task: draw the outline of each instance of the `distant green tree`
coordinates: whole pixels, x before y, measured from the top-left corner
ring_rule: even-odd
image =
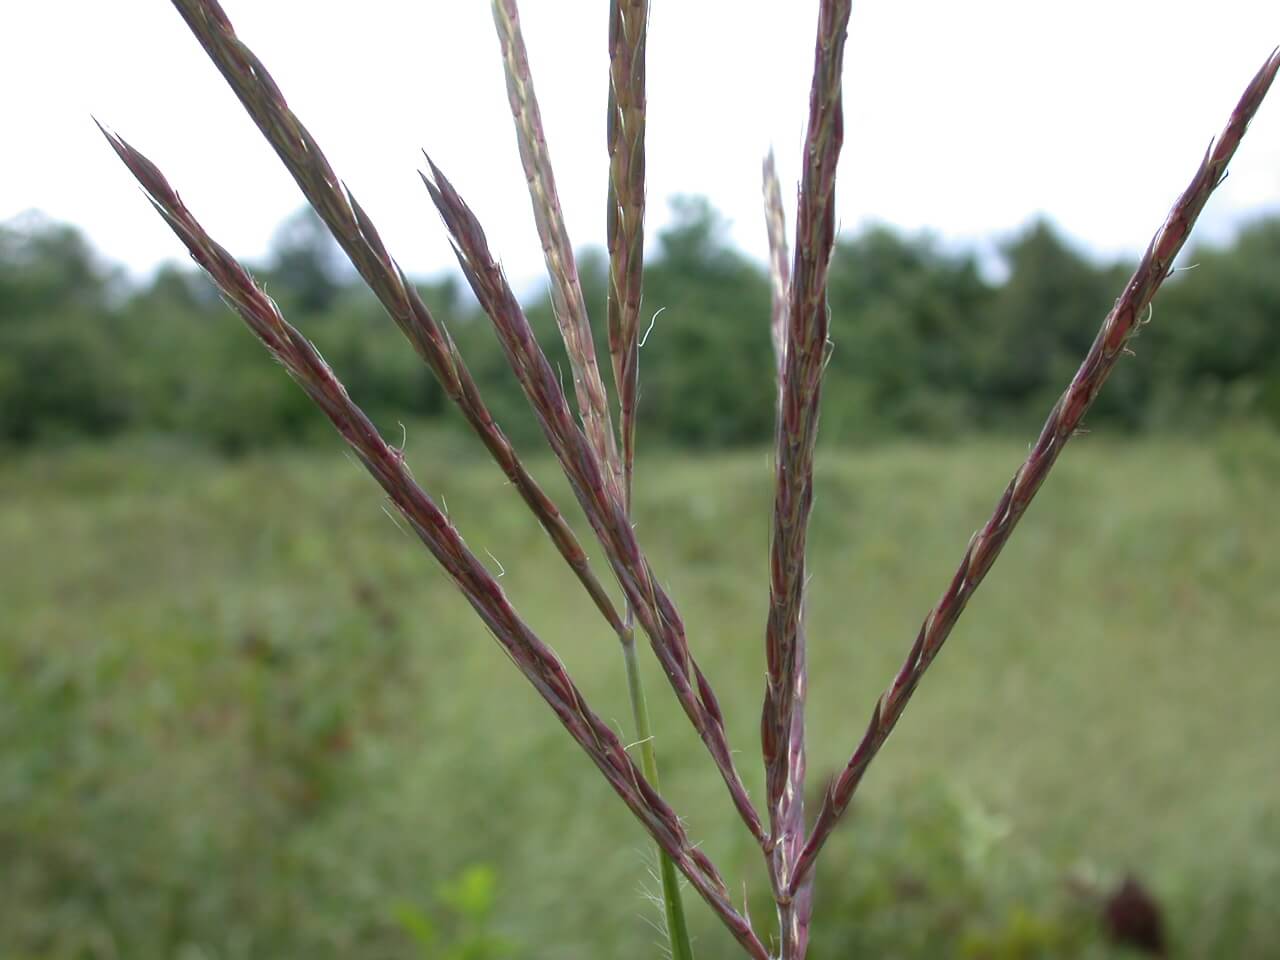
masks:
[[[104,306],[112,289],[119,286],[120,271],[108,269],[99,259],[82,233],[74,226],[54,222],[36,212],[29,212],[6,224],[0,224],[0,321],[13,322],[34,314],[47,314],[65,309],[96,310]]]
[[[856,442],[903,434],[950,438],[978,429],[1025,429],[1042,421],[1128,277],[1128,265],[1094,263],[1042,219],[1029,225],[1000,248],[1008,274],[1000,283],[984,278],[973,253],[879,226],[839,240],[833,258],[829,293],[831,354],[824,384],[823,441]],[[300,392],[268,364],[210,285],[187,268],[168,264],[143,283],[127,284],[122,272],[101,262],[79,230],[32,214],[0,227],[0,444],[33,444],[67,436],[104,436],[124,430],[176,433],[230,451],[308,439],[321,429]],[[640,430],[646,442],[711,448],[770,442],[774,416],[773,357],[768,328],[769,288],[764,268],[731,246],[726,222],[703,197],[673,200],[671,222],[656,233],[646,269],[642,323],[652,327],[641,354]],[[1280,423],[1280,271],[1280,216],[1248,225],[1230,244],[1195,249],[1155,306],[1153,332],[1130,343],[1147,362],[1120,365],[1089,421],[1158,429],[1208,428],[1234,417]],[[403,350],[399,332],[353,276],[315,215],[307,212],[282,225],[263,273],[270,291],[345,378],[353,394],[381,427],[394,435],[400,422],[446,415],[443,392],[422,360]],[[452,333],[492,413],[512,440],[523,444],[540,435],[491,327],[458,276],[418,286],[436,317]],[[580,277],[608,378],[605,306],[607,257],[590,248],[579,254]],[[529,299],[527,313],[547,357],[563,372],[569,368],[546,286]]]
[[[979,413],[976,361],[993,294],[971,254],[948,254],[930,236],[905,237],[885,227],[875,227],[838,243],[833,259],[829,289],[832,353],[826,384],[826,429],[832,439],[856,439],[898,432],[941,435],[968,428]]]
[[[704,198],[677,198],[672,205],[674,222],[658,234],[656,254],[646,268],[642,324],[652,324],[641,352],[639,429],[653,437],[696,446],[719,446],[761,442],[771,437],[774,411],[773,359],[768,327],[771,295],[764,271],[733,248],[727,240],[727,225]]]
[[[273,297],[285,301],[304,314],[322,313],[332,307],[346,286],[354,279],[341,250],[323,222],[310,206],[298,211],[281,224],[273,238],[265,276]]]
[[[402,336],[377,302],[364,287],[347,286],[325,312],[307,320],[307,330],[336,369],[341,369],[349,390],[375,419],[394,427],[398,419],[428,417],[440,414],[445,406],[443,392],[425,363],[411,351],[405,350]],[[462,315],[459,282],[452,277],[438,283],[420,284],[418,288],[437,320],[449,329],[454,329]]]
[[[114,343],[120,320],[111,306],[119,275],[102,265],[78,229],[31,214],[10,225],[0,226],[0,442],[23,443],[80,433],[101,434],[120,428],[128,418],[122,371],[116,362]]]
[[[1100,323],[1123,288],[1130,271],[1124,265],[1098,266],[1070,247],[1048,220],[1041,219],[1032,223],[1001,248],[1010,274],[992,298],[982,338],[975,337],[980,392],[985,408],[980,422],[998,426],[1045,416],[1091,344]],[[1094,420],[1115,416],[1121,410],[1138,417],[1127,369],[1119,371],[1090,417]]]
[[[1154,363],[1160,385],[1155,404],[1164,426],[1217,420],[1224,416],[1260,416],[1280,427],[1280,269],[1280,217],[1271,217],[1248,225],[1229,246],[1196,248],[1187,258],[1188,268],[1171,279],[1166,297],[1155,307],[1162,345]]]

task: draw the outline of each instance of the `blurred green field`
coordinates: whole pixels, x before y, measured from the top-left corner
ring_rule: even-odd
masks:
[[[645,958],[658,956],[649,843],[421,550],[382,510],[374,485],[333,447],[222,460],[183,447],[132,441],[27,455],[0,465],[0,959],[79,958]],[[1277,957],[1280,877],[1280,549],[1280,438],[1240,432],[1208,445],[1084,437],[1066,454],[918,693],[820,868],[814,957],[1122,957],[1097,934],[1096,895],[1132,870],[1164,905],[1175,957]],[[1026,448],[994,440],[951,447],[897,446],[827,453],[820,468],[811,562],[811,772],[817,783],[848,755],[879,692]],[[770,481],[766,451],[702,458],[649,452],[637,478],[638,533],[686,617],[690,639],[721,698],[750,788],[759,796],[758,736]],[[598,711],[626,728],[629,715],[616,645],[497,471],[453,434],[409,430],[409,458],[421,482],[440,496],[478,554],[490,553],[518,607],[564,658]],[[667,795],[730,878],[745,878],[758,924],[767,924],[764,874],[709,765],[654,670],[649,679]],[[733,945],[700,906],[692,907],[700,958],[733,958]],[[533,469],[569,505],[549,460]]]

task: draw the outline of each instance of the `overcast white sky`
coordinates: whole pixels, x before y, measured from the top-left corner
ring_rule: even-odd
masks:
[[[837,204],[845,230],[878,220],[962,242],[1006,235],[1040,211],[1098,255],[1135,254],[1146,244],[1254,71],[1280,39],[1280,4],[1271,0],[1078,0],[1070,4],[1029,0],[856,0],[846,57],[846,139]],[[40,0],[9,5],[0,39],[0,114],[4,123],[0,220],[34,207],[82,226],[105,255],[142,272],[179,255],[177,242],[149,208],[90,121],[91,111],[153,157],[216,238],[247,259],[264,254],[276,225],[302,204],[299,193],[169,3],[159,0]],[[514,141],[488,2],[477,0],[222,0],[228,14],[377,223],[391,251],[411,273],[429,274],[453,267],[448,245],[415,171],[426,147],[476,210],[514,281],[527,288],[541,273],[541,259]],[[788,200],[798,179],[817,4],[814,0],[653,0],[649,52],[649,236],[667,219],[667,198],[676,193],[704,193],[731,220],[733,241],[762,260],[765,246],[759,198],[760,157],[773,145]],[[571,236],[577,246],[603,242],[606,3],[602,0],[525,0],[521,5],[535,78]],[[1225,183],[1206,211],[1201,237],[1226,237],[1243,218],[1280,209],[1280,101],[1265,104]]]

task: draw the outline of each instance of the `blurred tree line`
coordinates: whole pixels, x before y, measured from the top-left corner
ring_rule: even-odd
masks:
[[[946,250],[929,236],[907,236],[880,226],[841,239],[834,256],[830,291],[832,352],[824,389],[824,438],[837,443],[907,434],[940,438],[971,430],[1034,430],[1066,384],[1131,270],[1131,263],[1098,264],[1074,249],[1048,223],[1039,220],[1001,245],[1004,279],[990,280],[972,252]],[[0,445],[16,446],[129,431],[178,433],[232,452],[270,443],[304,441],[327,428],[197,272],[165,266],[141,287],[101,261],[76,228],[29,216],[0,227]],[[677,199],[673,223],[658,233],[645,278],[645,316],[660,311],[642,351],[641,426],[645,442],[714,447],[766,442],[774,415],[768,281],[763,269],[729,245],[724,222],[704,200]],[[1142,361],[1121,364],[1089,421],[1132,430],[1199,429],[1233,418],[1280,421],[1280,216],[1247,225],[1229,246],[1193,250],[1194,269],[1177,273],[1156,302],[1152,332],[1134,342]],[[449,416],[438,386],[346,265],[314,216],[303,212],[285,224],[257,275],[291,320],[311,337],[373,418],[394,433],[398,421]],[[453,333],[500,424],[518,441],[537,433],[488,323],[458,278],[446,277],[420,286],[426,302]],[[579,265],[593,316],[602,318],[608,262],[600,251],[586,251]],[[543,294],[527,310],[550,356],[566,370],[549,299]]]

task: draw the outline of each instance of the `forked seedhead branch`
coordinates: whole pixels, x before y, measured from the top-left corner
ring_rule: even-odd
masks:
[[[875,705],[867,730],[841,773],[830,784],[792,882],[793,890],[804,883],[820,850],[848,806],[868,766],[892,730],[928,666],[937,655],[973,593],[977,589],[1120,358],[1126,344],[1142,322],[1157,291],[1173,271],[1173,264],[1210,195],[1225,178],[1227,166],[1280,69],[1279,49],[1271,54],[1246,88],[1217,140],[1211,144],[1196,172],[1149,245],[1130,280],[1103,323],[1091,347],[1065,392],[1054,405],[1034,446],[1005,489],[987,523],[971,538],[951,583],[926,618],[897,675]]]
[[[609,248],[608,334],[620,421],[616,436],[574,256],[564,223],[515,0],[492,0],[518,145],[550,280],[557,322],[573,368],[575,411],[473,214],[452,184],[430,160],[423,181],[452,239],[459,265],[494,327],[509,363],[621,588],[627,611],[620,615],[557,506],[538,486],[490,414],[454,342],[401,272],[370,219],[335,173],[258,58],[240,41],[217,0],[171,0],[357,270],[525,501],[624,646],[629,671],[635,671],[632,616],[644,631],[678,701],[710,754],[740,816],[764,852],[779,922],[778,953],[769,952],[732,902],[724,880],[656,789],[656,759],[646,752],[642,770],[610,726],[591,710],[556,655],[521,618],[498,584],[316,351],[229,253],[209,237],[156,167],[117,135],[102,131],[160,214],[260,341],[323,412],[468,601],[494,638],[653,838],[662,854],[668,921],[682,911],[669,863],[680,871],[753,960],[803,960],[808,943],[816,860],[905,706],[1134,334],[1280,69],[1280,50],[1267,58],[1148,249],[988,521],[970,540],[955,575],[923,624],[848,762],[829,785],[811,831],[805,835],[806,554],[823,373],[828,353],[827,281],[835,234],[834,182],[843,139],[842,72],[851,0],[821,0],[793,252],[788,247],[781,192],[771,154],[763,172],[772,292],[771,328],[777,372],[776,464],[761,736],[767,816],[758,815],[737,772],[717,698],[690,651],[683,620],[635,537],[630,518],[643,275],[647,0],[610,0],[607,236]],[[627,674],[634,702],[639,673]]]
[[[453,239],[459,263],[480,304],[493,322],[512,368],[601,545],[627,598],[684,710],[710,752],[743,819],[756,836],[761,834],[760,822],[734,765],[717,699],[688,648],[681,618],[654,574],[635,537],[628,515],[606,482],[606,470],[574,422],[557,375],[539,345],[523,311],[490,252],[484,233],[474,215],[439,169],[429,161],[432,176],[422,178]]]
[[[261,61],[236,35],[232,23],[215,0],[172,0],[177,9],[282,162],[363,279],[428,367],[543,527],[611,627],[621,635],[623,619],[589,565],[587,556],[559,509],[533,478],[485,405],[476,384],[447,331],[438,323],[384,246],[372,222],[335,174],[317,143],[293,111]]]
[[[495,578],[467,546],[449,518],[413,478],[401,453],[389,445],[348,393],[311,343],[285,320],[275,304],[235,259],[208,236],[155,165],[121,138],[104,130],[104,135],[147,194],[152,203],[258,339],[323,412],[456,585],[514,664],[521,671],[646,829],[752,957],[766,960],[767,954],[745,920],[733,907],[723,880],[710,860],[689,841],[680,819],[645,778],[611,727],[591,710],[556,655],[519,616]]]
[[[765,638],[767,669],[761,728],[770,831],[769,865],[778,911],[783,960],[804,956],[807,946],[811,904],[811,888],[791,882],[804,839],[805,724],[804,713],[807,682],[804,618],[807,534],[813,499],[813,464],[818,428],[822,380],[828,346],[827,278],[835,234],[835,180],[843,138],[842,62],[851,10],[850,0],[821,0],[797,211],[794,261],[787,287],[788,297],[775,432],[776,480],[770,551],[770,599]],[[781,254],[777,240],[772,243],[775,259]],[[783,336],[774,318],[775,338]],[[781,282],[775,267],[775,292]]]

